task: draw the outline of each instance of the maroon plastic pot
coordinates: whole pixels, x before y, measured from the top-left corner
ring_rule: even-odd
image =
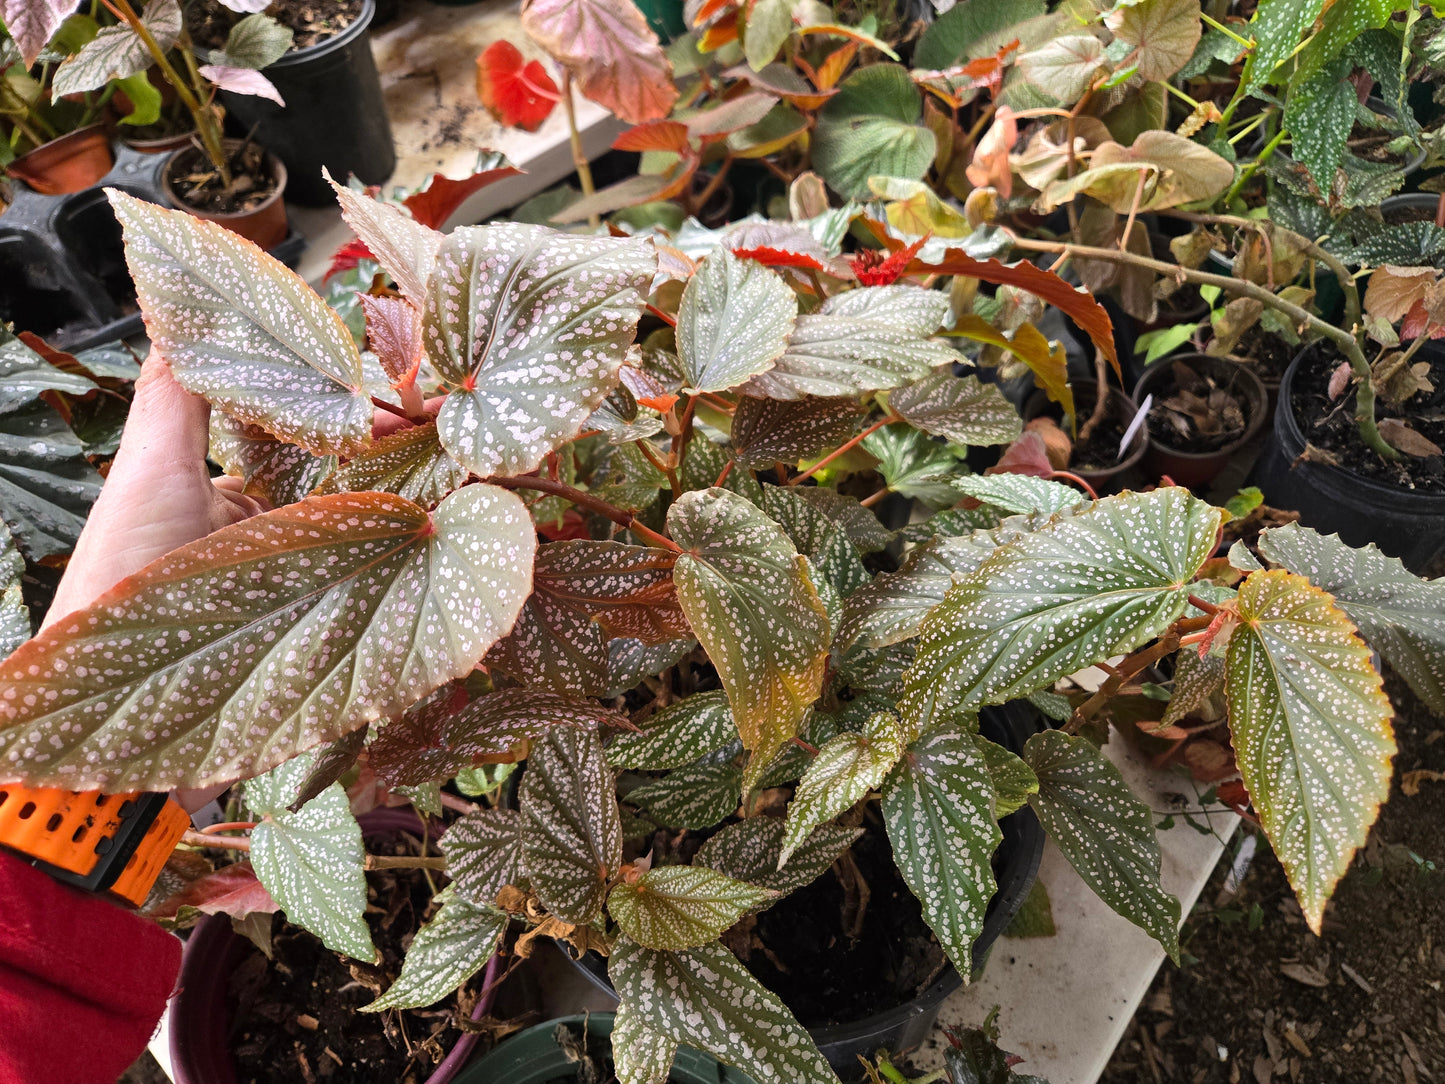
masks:
[[[1246,424],[1243,433],[1233,441],[1214,451],[1196,452],[1170,445],[1165,438],[1151,434],[1143,462],[1146,470],[1155,478],[1167,476],[1178,485],[1193,488],[1208,485],[1223,470],[1233,455],[1257,436],[1269,416],[1268,393],[1261,379],[1249,367],[1221,358],[1195,353],[1167,356],[1149,366],[1134,388],[1133,401],[1141,406],[1148,395],[1153,394],[1157,400],[1167,397],[1175,388],[1172,365],[1182,363],[1201,376],[1211,377],[1228,388],[1243,394],[1245,400]]]
[[[1109,467],[1082,469],[1071,463],[1067,469],[1085,481],[1101,496],[1121,484],[1124,473],[1141,462],[1148,448],[1147,426],[1141,426],[1135,434],[1125,457]],[[1097,384],[1093,380],[1073,379],[1069,382],[1074,394],[1077,418],[1080,425],[1088,418],[1095,401]],[[1057,421],[1062,419],[1062,408],[1050,400],[1042,390],[1034,392],[1026,402],[1022,413],[1025,422],[1048,415]],[[1121,419],[1126,428],[1137,413],[1137,406],[1124,392],[1111,386],[1107,389],[1111,404],[1109,410]]]
[[[195,927],[184,949],[177,992],[171,1000],[170,1055],[176,1084],[236,1084],[237,1079],[229,1048],[230,1022],[227,1011],[227,986],[231,973],[248,955],[251,943],[235,933],[226,915],[205,916]],[[365,839],[388,832],[403,831],[422,837],[422,821],[412,809],[375,809],[358,818]],[[469,1059],[478,1037],[471,1033],[461,1035],[446,1058],[435,1069],[426,1084],[448,1084]],[[471,1018],[480,1019],[490,1008],[493,990],[480,999]],[[498,957],[493,955],[484,984],[489,984],[496,978]]]

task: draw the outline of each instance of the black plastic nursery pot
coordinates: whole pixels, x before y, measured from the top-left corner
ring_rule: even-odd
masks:
[[[290,52],[263,70],[285,101],[285,108],[266,98],[221,92],[221,100],[243,134],[255,128],[255,139],[282,160],[289,172],[288,199],[308,206],[331,206],[335,196],[321,174],[324,167],[342,184],[351,174],[368,184],[381,184],[389,178],[396,164],[396,155],[379,77],[372,54],[368,29],[375,13],[375,0],[365,0],[359,17],[341,33],[311,46]]]
[[[1306,347],[1285,372],[1269,440],[1252,476],[1269,505],[1298,512],[1302,523],[1325,534],[1338,534],[1342,541],[1356,547],[1374,542],[1387,556],[1398,557],[1413,573],[1430,576],[1445,571],[1445,494],[1412,491],[1367,478],[1343,468],[1300,460],[1308,443],[1291,400],[1294,380],[1313,347]],[[1435,348],[1425,347],[1420,354],[1427,357]]]
[[[456,1084],[556,1084],[580,1079],[578,1062],[572,1059],[557,1040],[558,1028],[568,1029],[576,1039],[586,1035],[588,1053],[596,1060],[605,1060],[615,1017],[615,1013],[592,1013],[559,1018],[536,1025],[507,1040],[470,1066],[456,1078]],[[670,1084],[754,1084],[753,1079],[732,1067],[722,1065],[710,1056],[687,1047],[678,1047],[668,1079]]]
[[[952,966],[946,966],[941,976],[912,999],[857,1020],[807,1029],[823,1055],[843,1081],[862,1080],[859,1056],[870,1058],[882,1048],[896,1054],[918,1048],[930,1034],[943,1001],[963,984],[961,977]],[[1033,811],[1027,806],[999,821],[1003,836],[993,862],[997,887],[987,909],[983,927],[972,948],[972,970],[975,977],[982,972],[992,948],[1026,900],[1036,878],[1045,840],[1043,829]],[[1042,716],[1026,701],[1014,701],[999,707],[984,707],[978,717],[983,735],[1020,754],[1027,739],[1044,726]],[[591,983],[609,996],[616,996],[606,974],[606,961],[592,952],[577,959],[563,952]]]
[[[1201,376],[1213,379],[1243,397],[1246,416],[1245,428],[1235,439],[1214,450],[1198,451],[1170,444],[1168,437],[1152,432],[1143,462],[1146,471],[1154,478],[1168,477],[1177,484],[1190,488],[1206,486],[1223,470],[1233,455],[1256,437],[1268,418],[1269,397],[1263,381],[1247,365],[1204,354],[1191,353],[1165,356],[1147,368],[1135,387],[1132,400],[1141,407],[1151,393],[1157,400],[1170,395],[1176,386],[1173,364],[1183,364]]]
[[[236,1084],[238,1078],[230,1047],[231,1023],[228,1005],[228,985],[234,971],[252,953],[251,943],[235,932],[227,915],[209,915],[197,923],[185,945],[177,987],[170,1006],[170,1056],[176,1084]],[[407,832],[422,838],[423,825],[416,813],[408,809],[380,808],[358,817],[365,839],[392,832]],[[465,1032],[455,1043],[452,1053],[434,1069],[425,1084],[448,1084],[455,1079],[476,1041],[476,1036]]]
[[[1398,225],[1406,222],[1420,220],[1431,222],[1435,221],[1441,198],[1440,194],[1417,192],[1389,196],[1379,204],[1379,210],[1381,217],[1387,225]]]
[[[17,331],[30,331],[60,349],[74,352],[140,333],[144,326],[124,257],[121,231],[103,189],[110,186],[163,206],[172,206],[164,192],[160,175],[168,158],[115,144],[113,167],[96,183],[80,191],[61,195],[43,195],[18,182],[13,185],[13,201],[0,218],[0,321],[14,324]],[[294,267],[306,242],[293,230],[270,254]]]

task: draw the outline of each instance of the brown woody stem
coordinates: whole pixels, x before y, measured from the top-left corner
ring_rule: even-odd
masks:
[[[364,869],[369,870],[404,869],[418,868],[432,870],[446,870],[447,864],[445,857],[383,856],[365,855]]]
[[[1257,284],[1227,276],[1197,271],[1162,261],[1112,249],[1014,237],[1011,243],[1021,250],[1066,254],[1077,259],[1092,259],[1135,266],[1197,285],[1211,285],[1230,293],[1250,297],[1291,319],[1298,326],[1306,326],[1333,343],[1347,359],[1357,378],[1356,421],[1362,440],[1375,453],[1388,460],[1398,459],[1402,455],[1386,443],[1379,433],[1375,418],[1375,396],[1370,367],[1355,336],[1334,326],[1296,305],[1285,301]]]
[[[1181,618],[1155,643],[1128,656],[1116,666],[1109,668],[1110,676],[1090,698],[1077,708],[1069,720],[1062,728],[1067,733],[1074,734],[1090,718],[1094,715],[1130,680],[1156,662],[1179,648],[1181,634],[1206,628],[1211,620],[1208,616],[1199,618]]]

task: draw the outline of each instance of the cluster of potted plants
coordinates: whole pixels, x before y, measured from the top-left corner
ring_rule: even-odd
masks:
[[[1443,711],[1445,581],[1438,580],[1445,475],[1437,336],[1445,335],[1440,216],[1380,216],[1381,199],[1442,162],[1434,116],[1409,90],[1434,78],[1441,22],[1405,0],[1367,20],[1293,6],[1157,0],[1080,7],[962,0],[920,28],[792,0],[689,3],[684,34],[665,47],[638,11],[618,0],[528,0],[522,26],[559,77],[509,42],[480,58],[481,97],[508,122],[531,125],[581,92],[632,123],[615,148],[638,157],[633,178],[535,202],[511,220],[439,233],[421,195],[402,203],[332,184],[348,223],[363,341],[291,271],[216,224],[111,191],[147,333],[182,386],[212,402],[212,459],[275,509],[175,552],[0,661],[0,778],[77,788],[158,789],[232,783],[224,824],[189,839],[151,913],[193,932],[176,1065],[192,1079],[288,1072],[329,1052],[343,1072],[444,1081],[526,1004],[522,962],[551,940],[618,998],[616,1016],[547,1031],[562,1060],[634,1084],[693,1079],[702,1055],[759,1082],[879,1078],[872,1054],[918,1043],[943,996],[974,974],[1027,892],[1046,835],[1101,898],[1178,958],[1179,903],[1162,890],[1153,816],[1099,748],[1111,731],[1183,744],[1224,727],[1211,773],[1221,799],[1252,814],[1275,849],[1312,929],[1388,793],[1393,742],[1380,658]],[[1261,449],[1257,478],[1269,502],[1303,521],[1276,527],[1210,486]],[[29,387],[82,394],[49,359],[12,343]],[[556,1079],[522,1072],[502,1041],[481,1079]],[[297,971],[318,975],[317,1004],[295,1004]],[[1094,665],[1108,677],[1092,694],[1068,679]],[[206,688],[179,722],[174,701],[196,681]],[[204,599],[204,621],[176,608],[176,598]],[[254,381],[222,362],[256,358]]]

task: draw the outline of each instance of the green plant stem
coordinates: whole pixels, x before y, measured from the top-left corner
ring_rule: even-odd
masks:
[[[650,442],[644,438],[634,442],[643,455],[653,467],[665,476],[675,499],[681,496],[682,490],[676,469],[663,460],[651,446]]]
[[[180,842],[191,846],[246,851],[251,850],[251,840],[246,837],[228,837],[211,835],[188,829],[183,834]]]
[[[1185,268],[1162,261],[1112,249],[1014,237],[1012,243],[1021,250],[1067,254],[1078,259],[1095,259],[1139,267],[1197,285],[1212,285],[1230,293],[1251,297],[1292,320],[1296,326],[1305,326],[1334,343],[1350,364],[1358,380],[1355,417],[1360,435],[1366,446],[1387,460],[1399,459],[1401,454],[1385,442],[1379,433],[1375,418],[1375,396],[1370,367],[1355,336],[1290,303],[1252,282]]]
[[[573,96],[570,70],[563,67],[561,95],[568,125],[570,146],[575,168],[578,174],[584,198],[595,195],[595,187],[577,123]],[[595,213],[589,216],[589,226],[595,230],[600,224],[600,217]]]
[[[1246,49],[1253,49],[1253,43],[1232,30],[1226,25],[1216,20],[1205,12],[1201,11],[1200,16],[1202,21],[1207,25],[1221,32]]]
[[[1223,202],[1227,206],[1235,199],[1245,183],[1249,181],[1260,166],[1267,162],[1277,148],[1288,136],[1287,130],[1281,128],[1280,132],[1265,146],[1258,157],[1240,172],[1239,176],[1225,195]]]
[[[1306,239],[1306,250],[1310,257],[1325,265],[1336,277],[1341,286],[1345,301],[1345,320],[1352,330],[1359,327],[1361,320],[1361,305],[1357,284],[1343,263],[1316,242]],[[1228,225],[1235,228],[1262,231],[1264,227],[1260,221],[1232,215],[1219,215],[1171,210],[1164,210],[1161,214],[1200,224]]]
[[[578,506],[595,512],[647,539],[654,544],[678,553],[683,552],[681,547],[672,540],[636,521],[632,513],[616,507],[592,495],[561,483],[548,479],[530,475],[514,477],[493,476],[485,480],[490,484],[509,489],[524,489],[533,490],[561,497]]]

